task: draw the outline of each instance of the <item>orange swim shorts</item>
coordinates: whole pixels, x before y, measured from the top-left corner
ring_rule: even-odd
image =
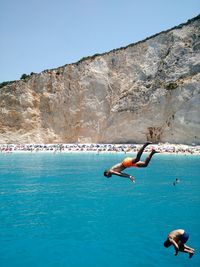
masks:
[[[137,164],[132,162],[133,159],[129,157],[128,157],[123,160],[122,165],[126,168],[133,167],[137,167]]]

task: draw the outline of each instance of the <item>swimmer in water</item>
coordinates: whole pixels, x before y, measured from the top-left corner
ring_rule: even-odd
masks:
[[[189,239],[189,235],[186,231],[182,229],[177,229],[179,230],[175,230],[169,233],[168,236],[167,240],[164,242],[164,246],[167,248],[172,245],[173,245],[175,249],[175,253],[174,254],[175,256],[179,254],[178,253],[179,251],[187,253],[189,253],[189,258],[193,258],[192,257],[195,251],[194,249],[190,247],[185,244],[188,240]]]
[[[177,178],[176,179],[173,183],[174,186],[181,181]]]
[[[122,177],[128,178],[133,182],[135,182],[134,179],[135,181],[134,177],[128,174],[121,172],[127,168],[132,167],[147,167],[152,157],[155,153],[159,153],[159,152],[153,149],[149,155],[144,162],[140,161],[141,156],[145,148],[150,144],[153,144],[150,142],[146,142],[138,152],[135,158],[128,157],[123,160],[122,162],[115,165],[108,170],[105,170],[104,173],[104,177],[105,175],[108,179],[109,178],[113,175],[116,175]]]

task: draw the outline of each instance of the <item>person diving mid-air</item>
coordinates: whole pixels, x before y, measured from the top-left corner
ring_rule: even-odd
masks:
[[[140,159],[145,148],[150,144],[153,144],[150,142],[146,142],[138,152],[135,158],[127,157],[120,163],[119,163],[115,165],[109,169],[104,171],[104,176],[108,177],[106,178],[111,178],[112,175],[116,175],[121,177],[128,178],[133,182],[135,182],[135,178],[132,176],[123,172],[126,168],[133,167],[147,167],[152,157],[155,153],[159,153],[159,152],[153,149],[144,162],[142,161],[140,161]]]

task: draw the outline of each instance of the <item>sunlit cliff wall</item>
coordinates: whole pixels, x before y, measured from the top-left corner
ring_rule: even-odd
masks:
[[[200,15],[184,24],[146,39],[146,40],[100,55],[90,57],[73,64],[66,65],[57,69],[44,71],[38,74],[34,74],[24,80],[17,81],[0,89],[0,143],[58,143],[81,142],[118,143],[135,142],[139,143],[148,140],[155,142],[184,143],[188,144],[200,142]]]

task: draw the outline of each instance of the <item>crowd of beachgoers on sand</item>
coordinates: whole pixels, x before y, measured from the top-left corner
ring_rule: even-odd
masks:
[[[30,152],[32,153],[39,152],[49,152],[53,153],[72,152],[94,152],[99,154],[103,152],[110,153],[115,153],[119,152],[124,153],[137,153],[142,144],[0,144],[0,153]],[[193,155],[200,155],[200,145],[193,144],[191,145],[177,144],[161,143],[159,144],[152,144],[148,146],[145,150],[145,152],[149,152],[154,149],[162,153]]]

